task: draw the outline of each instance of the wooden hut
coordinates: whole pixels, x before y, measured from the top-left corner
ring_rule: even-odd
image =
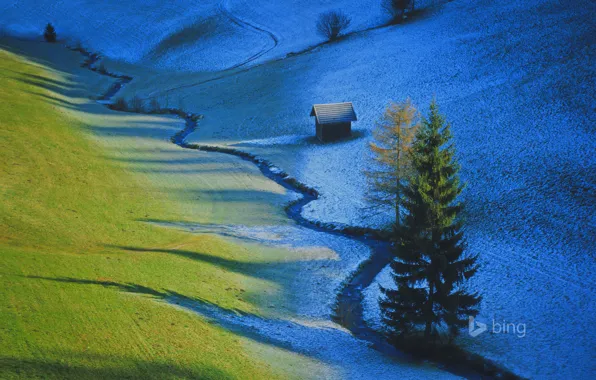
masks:
[[[316,125],[316,135],[320,141],[325,142],[332,141],[351,136],[351,121],[357,121],[357,117],[351,102],[345,102],[343,103],[317,104],[313,105],[310,116],[314,116]]]

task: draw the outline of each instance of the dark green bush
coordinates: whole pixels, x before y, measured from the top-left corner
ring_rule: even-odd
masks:
[[[111,104],[109,108],[114,110],[121,111],[126,111],[128,108],[128,104],[126,100],[122,97],[120,97],[112,104]]]
[[[49,22],[46,26],[44,33],[44,38],[46,42],[52,43],[56,42],[57,36],[54,26],[50,23]]]

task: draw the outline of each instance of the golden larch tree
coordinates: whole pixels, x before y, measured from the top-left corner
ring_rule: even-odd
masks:
[[[373,131],[373,140],[370,144],[370,148],[374,162],[372,169],[365,171],[369,184],[369,188],[367,196],[369,202],[376,207],[393,207],[395,211],[396,224],[400,225],[400,208],[402,200],[403,189],[412,170],[411,159],[412,143],[420,124],[419,114],[409,99],[404,102],[400,103],[390,103]]]

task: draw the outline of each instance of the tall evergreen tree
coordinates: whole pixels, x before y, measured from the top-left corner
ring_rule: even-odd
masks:
[[[50,42],[51,43],[56,42],[57,36],[54,26],[50,23],[49,22],[46,26],[44,33],[44,38],[46,42]]]
[[[402,103],[391,103],[386,109],[382,118],[378,123],[373,133],[374,140],[369,145],[376,164],[373,169],[366,172],[369,183],[369,190],[367,196],[369,202],[376,206],[384,207],[388,206],[394,208],[396,224],[400,224],[400,208],[404,185],[411,172],[411,151],[414,138],[420,123],[417,110],[413,107],[409,99]]]
[[[406,214],[403,224],[394,228],[395,245],[394,252],[395,257],[391,264],[392,276],[397,289],[381,288],[382,294],[380,302],[383,318],[390,336],[397,339],[423,330],[427,342],[434,342],[438,335],[439,327],[447,328],[451,339],[463,327],[467,326],[469,316],[477,316],[480,299],[477,293],[471,294],[463,288],[465,281],[477,272],[477,256],[464,254],[465,244],[463,240],[462,221],[459,215],[463,205],[457,200],[463,188],[458,177],[459,166],[455,159],[455,150],[451,140],[450,127],[439,113],[435,101],[431,104],[429,118],[424,120],[413,145],[412,162],[414,174],[404,192],[403,206]]]

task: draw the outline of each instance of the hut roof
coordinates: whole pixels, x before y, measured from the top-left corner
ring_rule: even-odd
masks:
[[[319,124],[330,124],[357,121],[357,117],[351,102],[346,102],[342,103],[318,104],[313,105],[310,116],[315,116]]]

